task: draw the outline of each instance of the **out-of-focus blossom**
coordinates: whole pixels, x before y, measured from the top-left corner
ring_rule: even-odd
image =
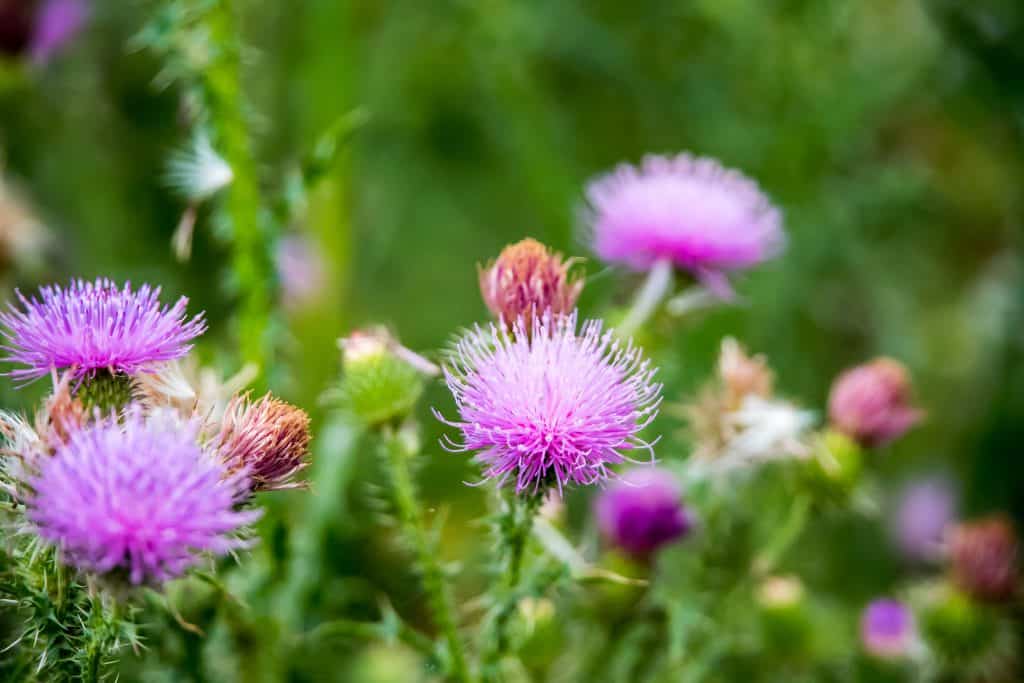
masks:
[[[477,327],[459,341],[450,363],[445,369],[446,381],[455,398],[461,421],[448,421],[436,412],[439,419],[461,431],[463,443],[446,442],[451,451],[477,451],[476,460],[484,466],[484,477],[502,483],[513,478],[517,492],[541,490],[552,483],[560,490],[567,484],[587,485],[611,477],[610,467],[626,460],[625,452],[650,446],[639,438],[639,431],[653,419],[660,404],[660,385],[652,381],[655,371],[633,345],[623,345],[597,321],[586,321],[577,332],[577,314],[553,318],[550,313],[533,321],[533,334],[527,336],[523,322],[517,322],[512,332],[493,324],[485,328]]]
[[[604,535],[612,544],[634,556],[644,558],[660,548],[681,538],[693,528],[693,521],[691,516],[682,504],[680,488],[674,476],[668,470],[652,467],[639,467],[626,472],[619,480],[612,483],[598,498],[596,504],[597,520]]]
[[[716,381],[702,392],[695,403],[682,407],[682,414],[689,422],[697,446],[693,457],[716,468],[725,470],[775,459],[806,455],[809,451],[806,435],[814,420],[813,414],[774,396],[772,392],[773,374],[762,356],[750,357],[734,339],[723,340]]]
[[[798,604],[803,600],[805,593],[804,585],[799,578],[791,576],[773,576],[766,579],[759,587],[757,593],[758,602],[764,607],[771,609],[787,608]]]
[[[862,613],[861,622],[861,638],[864,649],[873,656],[886,659],[903,657],[909,654],[915,638],[915,632],[913,616],[909,608],[901,602],[890,599],[879,599],[869,604]]]
[[[389,331],[381,326],[355,331],[339,342],[342,352],[343,379],[341,385],[325,394],[325,400],[342,408],[369,425],[378,425],[391,421],[396,421],[409,415],[425,388],[424,377],[440,374],[440,369],[428,360],[401,345]]]
[[[120,419],[107,419],[71,433],[69,440],[51,457],[38,460],[38,473],[32,479],[28,515],[41,537],[59,547],[65,561],[95,574],[122,573],[132,584],[159,583],[178,576],[199,562],[203,553],[223,554],[247,544],[237,533],[260,516],[259,511],[238,509],[237,505],[247,489],[245,472],[230,474],[216,458],[203,451],[197,443],[198,421],[182,422],[171,412],[159,411],[148,416],[135,407]]]
[[[305,235],[293,234],[281,238],[278,242],[275,253],[276,267],[281,286],[284,306],[291,310],[300,309],[323,293],[327,279],[326,268],[321,251]]]
[[[511,328],[518,320],[523,320],[528,332],[533,319],[544,316],[548,310],[554,315],[564,315],[572,312],[584,284],[582,278],[572,278],[569,273],[573,263],[572,259],[564,260],[561,254],[551,252],[546,246],[535,240],[528,238],[505,248],[496,260],[479,270],[479,281],[483,300],[493,315]]]
[[[647,270],[661,260],[692,273],[713,291],[724,297],[732,296],[726,274],[752,267],[776,255],[785,244],[781,214],[752,180],[712,159],[695,157],[684,153],[673,157],[647,156],[639,168],[624,163],[610,173],[593,181],[586,190],[588,204],[586,214],[595,251],[600,258],[610,263],[621,263],[635,270]]]
[[[909,375],[905,367],[896,361],[886,358],[880,358],[866,364],[855,367],[841,374],[834,382],[829,399],[829,416],[834,427],[852,437],[862,445],[869,448],[881,447],[900,437],[923,418],[923,412],[911,405],[911,385]]]
[[[76,279],[66,288],[54,285],[42,287],[39,298],[27,298],[18,292],[21,308],[10,305],[8,310],[0,315],[1,333],[5,340],[6,361],[27,366],[9,372],[14,379],[31,380],[50,374],[55,369],[73,368],[77,377],[90,376],[102,371],[132,374],[147,370],[157,363],[183,357],[192,347],[190,342],[206,330],[202,314],[186,319],[187,298],[181,297],[172,308],[159,302],[160,289],[144,285],[133,291],[129,282],[119,288],[109,279],[101,278],[91,282]]]
[[[891,533],[897,547],[906,558],[918,562],[934,562],[942,557],[944,535],[948,528],[955,520],[957,512],[957,497],[953,484],[948,478],[936,476],[913,481],[900,493],[894,515],[891,519]]]
[[[0,180],[0,269],[5,269],[21,264],[31,264],[37,261],[50,240],[50,234],[43,224],[28,207],[22,197],[7,183]]]
[[[294,476],[308,465],[307,458],[310,442],[309,417],[303,410],[268,395],[252,402],[245,396],[239,396],[231,401],[221,421],[220,433],[214,438],[216,450],[230,471],[242,471],[248,474],[253,491],[297,488],[305,484],[294,481]]]
[[[953,578],[959,587],[976,599],[988,602],[1006,602],[1016,594],[1018,582],[1019,542],[1014,526],[1007,516],[997,515],[977,521],[959,524],[951,530],[948,540],[948,550]]]
[[[38,3],[27,0],[0,0],[0,52],[17,57],[28,54],[36,64],[45,64],[62,49],[79,33],[88,16],[89,6],[86,0],[44,0]]]

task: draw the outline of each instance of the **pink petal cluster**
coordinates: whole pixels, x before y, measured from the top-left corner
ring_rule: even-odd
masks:
[[[132,584],[161,582],[176,577],[198,562],[202,553],[223,554],[247,544],[236,533],[259,517],[259,511],[237,509],[237,504],[247,492],[246,472],[230,474],[218,460],[203,451],[197,443],[198,421],[183,423],[170,413],[159,412],[147,417],[137,407],[128,411],[120,422],[113,418],[97,422],[74,432],[53,456],[39,460],[38,472],[32,479],[28,515],[41,537],[59,546],[65,560],[81,569],[99,574],[123,573]]]
[[[848,370],[840,375],[833,384],[829,400],[829,416],[833,426],[866,447],[873,448],[884,446],[901,436],[922,419],[923,413],[911,404],[911,385],[908,372],[899,362],[887,358],[879,358],[871,362]]]
[[[905,656],[909,652],[914,636],[913,618],[909,608],[901,602],[890,599],[879,599],[869,604],[862,613],[861,622],[861,640],[866,651],[874,656],[887,659]]]
[[[528,335],[522,320],[510,332],[495,325],[475,329],[460,340],[445,373],[447,384],[453,394],[461,421],[447,421],[438,413],[438,418],[462,431],[463,443],[446,443],[454,451],[477,451],[476,460],[484,466],[484,476],[503,482],[514,478],[517,492],[536,491],[551,483],[561,489],[568,484],[587,485],[610,477],[610,467],[625,461],[624,451],[651,447],[637,435],[657,414],[661,386],[652,380],[656,371],[631,344],[622,344],[597,321],[586,321],[577,331],[577,315],[554,317],[550,314],[532,321],[532,334]]]
[[[649,155],[639,168],[626,163],[592,182],[586,192],[588,203],[586,214],[595,253],[605,261],[623,264],[635,270],[648,270],[658,261],[669,260],[678,268],[688,270],[722,295],[730,293],[726,277],[727,272],[747,269],[776,255],[785,245],[781,214],[752,180],[712,159],[695,157],[684,153],[673,157]]]
[[[133,291],[129,282],[120,288],[108,279],[100,278],[94,281],[73,280],[67,288],[54,285],[41,287],[38,298],[27,298],[18,292],[21,308],[9,304],[9,310],[0,315],[1,334],[6,342],[0,348],[7,352],[5,361],[28,366],[9,372],[14,379],[30,380],[45,376],[55,369],[74,368],[77,378],[103,370],[133,374],[145,370],[156,363],[180,358],[191,350],[191,341],[206,330],[202,314],[186,319],[187,298],[182,297],[172,306],[162,305],[159,300],[160,289],[145,284]]]

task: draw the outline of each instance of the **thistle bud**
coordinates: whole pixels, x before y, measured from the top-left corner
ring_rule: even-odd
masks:
[[[804,587],[800,579],[794,576],[770,576],[763,581],[755,593],[764,635],[773,650],[779,652],[798,652],[806,646],[812,633],[812,625],[809,617]]]
[[[437,373],[437,368],[428,361],[402,346],[383,327],[353,332],[349,337],[338,341],[342,351],[343,380],[340,387],[326,395],[328,402],[338,405],[369,425],[377,425],[404,417],[412,411],[424,388],[424,375]]]
[[[229,404],[221,422],[220,430],[215,438],[216,450],[231,472],[246,470],[253,491],[298,488],[304,484],[292,481],[295,474],[306,467],[310,441],[309,416],[303,411],[268,394],[251,403],[246,395],[236,396]]]
[[[521,319],[529,332],[533,320],[544,315],[549,309],[553,315],[567,314],[573,310],[584,284],[582,278],[571,278],[569,274],[574,259],[564,260],[561,254],[552,252],[538,241],[528,238],[504,248],[497,259],[484,268],[478,268],[481,293],[485,303],[494,316],[510,327]]]
[[[829,415],[834,427],[868,448],[881,447],[900,437],[922,418],[922,412],[911,405],[911,387],[909,375],[902,364],[887,358],[880,358],[871,362],[851,369],[841,374],[833,385],[829,401]]]
[[[1012,598],[1016,591],[1018,578],[1018,540],[1012,524],[1008,518],[1000,515],[970,523],[964,523],[954,527],[950,535],[948,548],[954,580],[961,589],[976,599],[988,602],[1003,602]]]
[[[967,595],[947,585],[936,585],[920,591],[918,612],[921,635],[931,651],[935,653],[943,673],[958,676],[948,680],[1005,680],[997,676],[1006,672],[1013,660],[1016,649],[1014,625],[994,608],[971,600]]]
[[[866,652],[875,657],[883,659],[892,659],[904,657],[909,653],[915,636],[913,618],[910,610],[904,603],[890,599],[879,599],[869,604],[862,613],[860,625],[862,644]]]

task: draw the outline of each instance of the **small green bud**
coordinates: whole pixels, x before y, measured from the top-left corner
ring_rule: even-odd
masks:
[[[384,329],[372,329],[367,331],[357,331],[341,341],[343,376],[340,388],[327,397],[334,403],[347,410],[363,422],[371,426],[398,421],[410,414],[425,388],[424,375],[429,363],[401,347]],[[410,360],[413,356],[423,362],[414,365]]]
[[[925,594],[918,612],[921,635],[947,670],[965,673],[975,671],[996,669],[1012,655],[1014,648],[1013,626],[995,608],[974,601],[969,596],[951,586],[942,584],[930,588]]]
[[[768,645],[775,651],[793,654],[804,651],[811,641],[812,627],[806,608],[805,591],[802,583],[797,577],[783,576],[773,576],[764,580],[757,590],[756,597],[759,608],[762,632]]]
[[[863,450],[853,439],[838,431],[829,429],[819,436],[814,446],[812,465],[817,475],[826,481],[844,491],[851,491],[859,481],[863,466]]]

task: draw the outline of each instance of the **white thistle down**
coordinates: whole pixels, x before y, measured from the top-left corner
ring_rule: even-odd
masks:
[[[174,152],[170,157],[165,178],[170,188],[192,203],[196,203],[207,200],[233,181],[233,171],[226,161],[214,150],[208,136],[204,133],[198,131],[190,141],[187,147]]]

